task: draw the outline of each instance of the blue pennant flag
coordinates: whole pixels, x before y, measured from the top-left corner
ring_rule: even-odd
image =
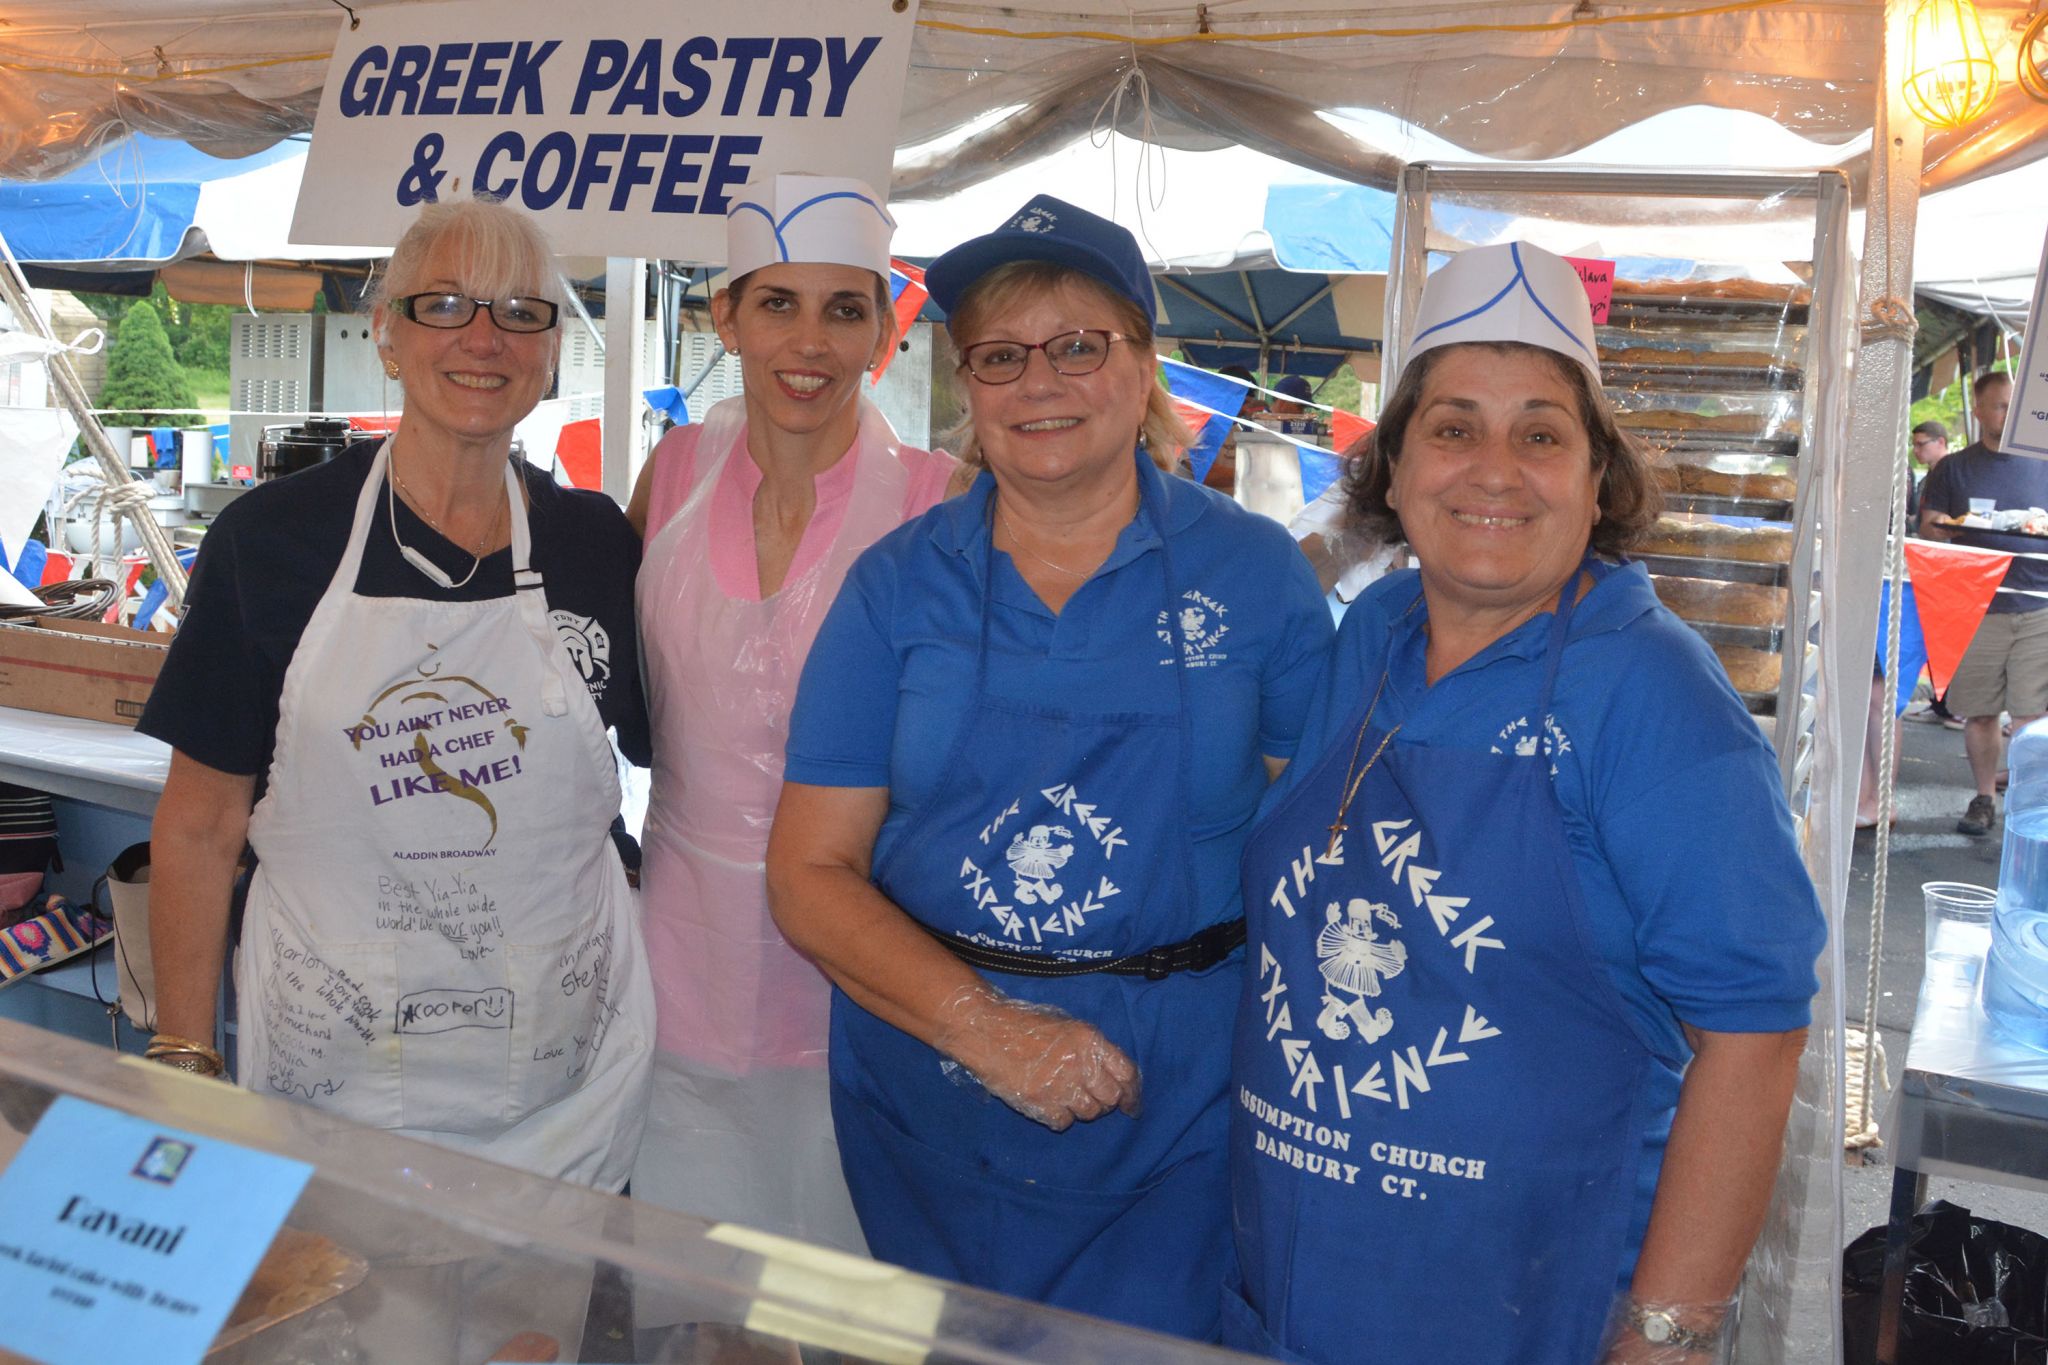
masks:
[[[1304,504],[1313,502],[1343,474],[1343,464],[1340,458],[1318,447],[1297,444]]]
[[[1913,585],[1909,582],[1904,585],[1901,604],[1900,648],[1898,676],[1894,681],[1894,715],[1902,714],[1911,698],[1916,683],[1928,660],[1926,644],[1919,619]],[[1881,584],[1877,663],[1881,671],[1884,662],[1885,624],[1889,608],[1890,582]]]
[[[643,398],[654,411],[665,414],[674,425],[686,425],[690,419],[686,400],[681,390],[674,385],[643,391]]]
[[[1251,389],[1241,381],[1171,359],[1160,360],[1170,396],[1177,401],[1177,408],[1196,438],[1194,445],[1186,452],[1196,481],[1205,480]]]

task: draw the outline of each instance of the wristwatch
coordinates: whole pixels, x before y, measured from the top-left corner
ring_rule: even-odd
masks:
[[[1718,1345],[1719,1331],[1699,1332],[1682,1326],[1671,1309],[1630,1303],[1627,1321],[1644,1340],[1654,1345],[1694,1351],[1711,1351]]]

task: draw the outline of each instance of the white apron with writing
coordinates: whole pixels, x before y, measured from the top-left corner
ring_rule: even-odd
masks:
[[[653,1003],[636,908],[607,828],[620,803],[616,771],[597,707],[550,625],[518,478],[508,461],[515,594],[472,603],[365,597],[354,592],[367,538],[380,527],[389,443],[374,458],[343,558],[306,629],[285,676],[268,790],[251,815],[250,840],[259,857],[236,966],[240,993],[239,1070],[244,1085],[556,1178],[616,1189],[629,1173],[645,1115]]]

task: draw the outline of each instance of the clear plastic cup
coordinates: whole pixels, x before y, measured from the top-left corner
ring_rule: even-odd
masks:
[[[1997,893],[1989,888],[1957,882],[1931,882],[1922,885],[1925,907],[1925,972],[1922,991],[1930,1000],[1946,1005],[1967,1004],[1975,998],[1979,978],[1990,943],[1992,915],[1997,904]]]

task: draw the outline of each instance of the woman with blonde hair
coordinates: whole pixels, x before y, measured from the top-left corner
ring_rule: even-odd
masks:
[[[980,476],[971,490],[887,536],[856,563],[805,665],[768,861],[771,898],[782,931],[833,980],[832,1104],[844,1168],[868,1243],[878,1257],[948,1278],[1196,1338],[1213,1337],[1229,1233],[1223,1157],[1228,1023],[1244,960],[1235,868],[1244,830],[1270,775],[1288,759],[1332,630],[1309,568],[1282,528],[1167,472],[1187,441],[1158,380],[1153,287],[1131,233],[1055,198],[1037,197],[1001,228],[942,255],[926,275],[959,353]]]
[[[644,762],[646,740],[630,597],[638,547],[618,507],[600,494],[571,491],[512,457],[513,430],[546,392],[558,361],[562,299],[547,242],[530,218],[503,203],[469,200],[428,206],[398,244],[376,294],[372,327],[388,378],[403,386],[404,414],[393,436],[354,444],[332,461],[257,488],[220,514],[201,548],[183,621],[139,728],[173,745],[172,768],[153,823],[152,942],[159,990],[157,1059],[218,1075],[211,1042],[232,885],[245,840],[258,856],[237,956],[241,1084],[549,1176],[617,1190],[629,1175],[645,1108],[653,1007],[639,925],[610,826],[621,796],[607,729]]]

